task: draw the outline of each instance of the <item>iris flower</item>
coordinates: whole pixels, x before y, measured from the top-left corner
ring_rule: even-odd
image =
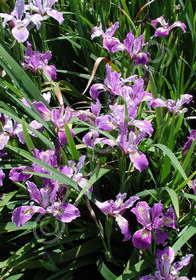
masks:
[[[174,252],[172,248],[171,247],[167,247],[163,250],[158,250],[157,253],[156,265],[158,270],[156,271],[155,272],[155,276],[145,276],[139,279],[140,280],[189,280],[189,278],[185,277],[177,277],[178,273],[183,267],[188,265],[190,261],[190,259],[194,256],[191,254],[189,254],[183,257],[181,261],[175,262],[172,266],[172,264],[174,260]]]
[[[123,242],[124,241],[126,241],[130,239],[131,238],[131,234],[129,231],[129,225],[127,220],[122,216],[125,212],[125,211],[133,206],[133,205],[139,198],[135,196],[130,197],[126,202],[123,202],[127,195],[126,193],[123,194],[119,193],[116,197],[116,201],[112,200],[108,200],[104,202],[100,202],[96,200],[95,201],[96,206],[103,212],[110,215],[114,217],[117,223],[120,228],[121,232],[124,236]]]
[[[56,70],[55,66],[51,65],[48,65],[48,61],[51,59],[52,55],[50,51],[48,51],[45,53],[41,53],[37,51],[32,51],[31,46],[31,45],[28,41],[27,43],[27,49],[24,62],[21,63],[25,70],[28,69],[29,69],[34,73],[39,72],[37,71],[42,70],[44,71],[50,76],[51,80],[55,80],[56,78]]]
[[[163,212],[163,207],[161,202],[157,203],[154,204],[152,208],[150,208],[146,202],[138,202],[135,208],[134,207],[131,211],[135,214],[138,221],[143,227],[142,229],[135,232],[133,236],[133,243],[136,248],[140,248],[143,250],[149,249],[148,248],[151,242],[152,236],[152,232],[155,231],[155,240],[157,244],[164,244],[167,239],[169,236],[167,233],[162,230],[163,225],[164,226],[171,227],[175,229],[176,229],[176,226],[175,215],[174,211],[171,207],[164,215]]]
[[[185,34],[186,30],[186,25],[180,21],[177,21],[173,23],[173,24],[169,26],[169,25],[165,20],[163,16],[160,17],[156,19],[151,21],[151,24],[156,27],[158,23],[162,26],[158,28],[157,29],[155,33],[156,38],[157,37],[161,36],[166,37],[169,33],[170,30],[176,27],[180,27],[183,31]]]
[[[80,216],[80,212],[79,211],[74,205],[67,203],[62,203],[59,199],[58,201],[56,200],[57,194],[57,190],[56,192],[55,188],[50,188],[50,186],[46,186],[46,187],[39,190],[35,184],[32,182],[28,181],[26,182],[27,186],[27,189],[29,192],[31,198],[34,202],[29,203],[31,204],[29,205],[21,206],[15,209],[12,214],[12,222],[14,222],[15,223],[17,227],[21,227],[24,223],[31,219],[34,214],[37,213],[46,214],[44,213],[49,213],[56,217],[59,220],[63,222],[68,223]],[[41,206],[35,206],[34,203],[35,202]]]

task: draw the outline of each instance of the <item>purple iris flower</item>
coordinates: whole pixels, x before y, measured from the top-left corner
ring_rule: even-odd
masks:
[[[64,166],[60,171],[65,175],[75,181],[82,190],[86,185],[88,181],[81,172],[80,172],[84,165],[86,156],[81,156],[79,159],[78,163],[76,164],[77,163],[73,160],[68,161],[68,166]],[[91,186],[87,191],[85,194],[87,194],[93,191],[93,186]]]
[[[188,104],[192,101],[193,97],[192,95],[188,94],[184,94],[180,96],[180,100],[179,98],[176,102],[174,100],[170,99],[169,98],[166,102],[166,105],[169,111],[176,114],[178,113],[187,112],[188,110],[189,109],[185,108],[182,110],[180,110],[184,103]]]
[[[57,11],[54,9],[52,9],[52,6],[58,1],[56,0],[29,0],[29,5],[27,5],[27,9],[34,12],[38,14],[45,19],[46,17],[47,16],[52,17],[60,23],[58,24],[62,24],[63,20],[64,21],[62,13]]]
[[[46,186],[46,187],[39,190],[35,184],[33,182],[27,181],[26,183],[31,199],[35,201],[26,206],[21,206],[17,208],[13,211],[12,218],[12,222],[16,224],[17,227],[21,227],[24,223],[31,219],[34,214],[37,213],[46,214],[44,213],[49,213],[56,217],[56,218],[62,222],[68,223],[80,216],[80,212],[79,211],[76,207],[71,204],[67,203],[62,203],[60,200],[56,201],[57,193],[55,189],[56,188],[50,188],[50,186]],[[41,206],[34,206],[34,202],[38,203]]]
[[[129,136],[128,136],[128,131],[126,123],[124,123],[121,128],[120,134],[119,135],[116,140],[116,145],[122,150],[125,155],[128,154],[130,159],[135,167],[136,168],[141,172],[142,171],[148,167],[148,161],[145,155],[140,151],[139,151],[137,147],[141,140],[146,136],[146,132],[142,131],[140,132],[138,136],[137,137],[133,130],[129,133]],[[130,138],[127,141],[127,136]]]
[[[3,114],[1,114],[1,120],[4,132],[0,132],[0,150],[3,150],[5,145],[6,144],[7,144],[10,138],[10,137],[14,137],[17,136],[20,142],[23,144],[25,143],[25,141],[23,133],[22,125],[16,122],[17,121],[12,121],[10,117],[6,116]]]
[[[182,153],[183,153],[187,152],[190,148],[193,142],[196,138],[196,130],[191,130],[190,137],[189,135],[188,140],[185,144],[182,149]]]
[[[91,40],[92,38],[92,40],[96,37],[102,36],[103,40],[103,45],[107,50],[109,52],[113,53],[117,51],[121,48],[122,45],[119,40],[115,37],[113,37],[114,33],[115,33],[119,26],[119,22],[115,22],[117,23],[111,25],[111,27],[110,27],[104,32],[102,28],[102,26],[101,22],[99,26],[95,26],[92,30]]]
[[[5,177],[5,175],[2,169],[0,169],[0,186],[3,186],[3,181]]]
[[[169,25],[165,20],[163,16],[160,17],[156,19],[151,21],[151,24],[156,27],[159,22],[161,25],[161,27],[157,28],[156,33],[155,31],[155,36],[157,37],[161,36],[166,37],[169,33],[170,30],[176,27],[180,27],[183,31],[185,34],[186,30],[186,25],[180,21],[177,21],[173,23],[173,24],[169,26]]]
[[[57,109],[52,109],[51,111],[41,102],[33,102],[33,105],[38,111],[45,121],[50,121],[54,123],[56,127],[58,134],[60,143],[63,145],[67,144],[67,138],[65,133],[64,124],[69,122],[73,116],[76,116],[77,114],[74,110],[69,107],[68,107],[64,109],[61,107]],[[72,137],[74,138],[75,135],[73,130],[70,128],[69,127]]]
[[[19,42],[24,42],[28,39],[29,33],[28,29],[27,28],[31,21],[32,22],[36,25],[37,29],[39,29],[41,24],[40,23],[41,19],[43,18],[39,15],[30,15],[29,13],[25,13],[25,7],[24,0],[16,0],[15,6],[14,9],[11,14],[1,13],[0,12],[0,17],[4,18],[3,25],[4,29],[7,23],[7,22],[11,22],[11,31],[14,38]],[[22,16],[25,14],[25,18]]]
[[[141,65],[146,65],[148,60],[149,53],[147,53],[141,52],[141,48],[147,44],[143,42],[144,36],[143,34],[139,37],[135,39],[133,33],[132,35],[132,31],[130,31],[127,35],[125,40],[124,41],[124,49],[127,54],[132,61],[135,60],[136,64],[136,65],[143,64]]]
[[[159,250],[157,251],[157,255],[156,264],[158,271],[155,271],[155,276],[145,276],[139,279],[140,280],[189,280],[189,278],[185,277],[179,277],[177,276],[179,272],[183,267],[189,265],[190,261],[193,256],[192,254],[189,254],[183,257],[181,261],[175,262],[172,266],[172,264],[174,260],[174,252],[172,248],[171,247],[167,247],[163,250]]]
[[[94,84],[90,89],[90,94],[93,99],[96,100],[101,92],[103,92],[107,91],[112,95],[122,95],[122,89],[126,82],[132,82],[136,79],[137,75],[134,75],[129,77],[125,79],[121,78],[121,73],[119,73],[115,71],[110,71],[113,69],[107,63],[106,66],[106,77],[104,81],[104,84]]]
[[[188,104],[192,101],[193,97],[192,95],[188,94],[184,94],[180,96],[180,99],[177,99],[177,101],[170,99],[169,99],[165,101],[159,98],[155,99],[149,95],[147,101],[149,101],[148,107],[149,106],[151,106],[153,108],[160,107],[164,107],[168,108],[168,111],[173,113],[175,114],[185,112],[189,111],[188,110],[187,108],[182,108],[184,109],[180,110],[181,108],[185,103]]]
[[[127,195],[126,193],[123,194],[119,193],[116,197],[116,201],[110,200],[108,200],[104,202],[100,202],[96,200],[95,201],[96,206],[103,212],[110,215],[114,217],[117,223],[120,228],[121,232],[124,236],[123,242],[124,241],[126,241],[130,239],[131,238],[131,234],[129,231],[129,225],[127,220],[122,216],[125,212],[125,211],[133,206],[133,205],[139,198],[135,196],[130,197],[126,202],[123,202]]]
[[[50,174],[47,170],[34,163],[32,163],[32,167],[24,166],[17,167],[10,170],[9,179],[15,182],[25,181],[34,175],[26,173],[24,172],[29,172],[29,171],[47,174]],[[51,150],[43,151],[40,152],[38,149],[34,149],[33,152],[35,158],[45,163],[50,166],[55,168],[57,164],[57,160],[56,158],[55,151]],[[43,178],[44,181],[47,181],[47,179]]]
[[[25,56],[25,61],[21,63],[25,70],[29,69],[34,73],[39,72],[37,71],[42,70],[44,71],[50,76],[51,80],[55,80],[56,78],[56,68],[52,65],[48,65],[48,61],[51,59],[52,55],[50,51],[48,51],[45,53],[40,53],[37,51],[32,51],[31,46],[31,45],[28,41],[27,44],[27,50]]]
[[[136,248],[140,248],[143,250],[149,249],[148,248],[151,242],[152,236],[152,231],[155,231],[155,240],[157,244],[164,244],[166,240],[167,240],[169,236],[168,233],[164,232],[162,229],[163,226],[167,226],[176,229],[176,225],[175,216],[174,210],[171,208],[167,211],[165,215],[163,213],[163,207],[161,202],[157,203],[156,202],[152,208],[150,208],[146,202],[138,202],[135,208],[134,207],[131,211],[135,214],[138,221],[143,227],[143,229],[136,231],[133,236],[133,243]]]
[[[196,178],[195,180],[191,180],[190,183],[190,187],[194,190],[195,196],[196,194]],[[196,209],[196,204],[195,207]]]

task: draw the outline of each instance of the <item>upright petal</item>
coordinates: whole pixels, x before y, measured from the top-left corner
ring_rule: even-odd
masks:
[[[41,196],[40,191],[37,187],[33,182],[27,181],[26,184],[27,185],[27,189],[29,192],[31,198],[36,202],[41,205]]]

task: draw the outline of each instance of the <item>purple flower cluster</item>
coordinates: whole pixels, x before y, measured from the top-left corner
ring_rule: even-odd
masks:
[[[25,70],[29,69],[34,73],[35,73],[41,70],[45,71],[49,76],[52,79],[50,80],[55,80],[56,78],[56,70],[55,66],[51,65],[48,65],[48,61],[51,59],[52,55],[50,51],[48,51],[45,53],[40,53],[37,51],[32,51],[31,46],[31,45],[28,41],[27,43],[27,50],[25,55],[24,62],[21,62],[21,64],[24,68]]]
[[[64,21],[62,13],[59,12],[53,9],[52,8],[53,4],[58,1],[56,0],[29,0],[29,4],[27,5],[26,6],[24,0],[16,0],[15,6],[13,11],[9,14],[4,13],[0,13],[0,17],[4,19],[3,22],[4,29],[6,25],[9,21],[10,25],[12,34],[15,39],[19,42],[24,42],[28,39],[29,35],[28,25],[29,27],[30,23],[33,23],[36,27],[38,29],[39,29],[43,20],[47,19],[47,17],[52,17],[57,20],[60,24]]]
[[[172,248],[171,247],[167,247],[163,250],[158,250],[157,253],[156,265],[158,270],[155,272],[155,276],[145,276],[139,279],[142,280],[189,280],[189,278],[185,277],[179,277],[177,276],[179,272],[183,267],[188,265],[193,255],[191,254],[184,256],[181,261],[176,262],[172,264],[174,260],[174,252]]]
[[[147,53],[141,52],[141,48],[147,44],[143,42],[144,36],[143,34],[139,37],[135,39],[134,36],[131,31],[127,34],[126,38],[123,43],[120,42],[118,38],[114,37],[113,36],[118,28],[119,28],[119,22],[115,22],[117,23],[113,24],[104,32],[102,28],[102,24],[100,22],[100,25],[93,28],[92,31],[91,39],[93,39],[96,37],[102,36],[103,40],[103,45],[107,50],[109,52],[114,53],[118,51],[125,51],[130,59],[131,61],[135,61],[136,65],[143,64],[141,65],[146,65],[148,58],[149,53]]]

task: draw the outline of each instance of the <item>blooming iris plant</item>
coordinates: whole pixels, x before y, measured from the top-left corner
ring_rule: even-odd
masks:
[[[102,24],[101,22],[99,26],[95,26],[92,30],[91,40],[92,39],[96,37],[102,36],[103,40],[103,45],[107,50],[109,52],[114,53],[118,51],[125,51],[130,59],[131,61],[135,61],[136,65],[143,64],[141,65],[146,65],[148,59],[149,53],[147,53],[141,52],[141,48],[147,44],[143,42],[144,36],[143,34],[139,37],[135,39],[135,38],[131,31],[127,34],[126,38],[123,43],[120,42],[118,38],[114,37],[113,36],[116,31],[119,27],[119,22],[114,23],[116,24],[111,24],[111,26],[104,32],[102,28]]]
[[[37,51],[32,51],[31,46],[31,45],[28,41],[27,44],[27,50],[25,55],[24,62],[21,62],[21,63],[25,70],[29,69],[34,73],[39,72],[37,71],[42,70],[44,71],[50,76],[51,80],[55,80],[56,78],[56,70],[55,66],[51,65],[48,65],[48,61],[51,59],[52,55],[50,51],[48,51],[45,53],[40,53]]]
[[[177,21],[173,23],[173,24],[169,26],[169,24],[165,21],[164,16],[162,16],[156,19],[151,21],[151,24],[156,27],[158,23],[162,26],[161,27],[157,28],[155,34],[156,37],[162,36],[165,37],[169,34],[169,31],[176,27],[180,27],[183,31],[185,34],[186,30],[186,25],[180,21]]]
[[[123,202],[127,195],[126,193],[123,194],[119,193],[116,197],[116,201],[112,200],[108,200],[104,202],[100,202],[96,200],[95,201],[96,206],[103,212],[109,215],[114,217],[117,223],[120,228],[121,232],[124,236],[123,242],[124,241],[126,241],[130,239],[131,238],[131,234],[129,231],[129,225],[127,220],[122,216],[125,212],[125,211],[133,206],[133,205],[139,198],[135,196],[130,197],[126,202]]]
[[[57,194],[57,190],[52,186],[48,185],[43,188],[39,190],[33,182],[27,181],[27,189],[29,192],[31,198],[34,202],[31,202],[30,205],[21,206],[15,209],[12,214],[12,220],[16,225],[17,227],[21,227],[24,223],[31,219],[35,213],[40,213],[42,214],[49,213],[56,217],[56,218],[62,222],[68,223],[80,216],[79,210],[73,205],[69,203],[64,203],[58,198]],[[34,203],[35,202],[40,206],[35,206]]]
[[[3,25],[4,29],[7,23],[7,22],[11,22],[11,31],[14,38],[19,42],[24,42],[28,39],[29,35],[29,31],[28,28],[27,28],[32,21],[35,24],[37,29],[39,29],[41,25],[40,20],[41,22],[42,18],[39,14],[31,15],[27,12],[26,14],[26,10],[25,7],[24,0],[16,0],[15,6],[14,9],[11,14],[1,13],[0,12],[0,17],[4,18]]]
[[[64,21],[62,13],[57,11],[54,9],[52,9],[52,6],[58,1],[56,0],[29,0],[29,5],[26,6],[28,9],[29,10],[34,12],[38,14],[44,19],[48,16],[53,18],[59,22],[59,24],[62,24],[63,20]]]
[[[28,25],[29,26],[31,22],[36,26],[38,30],[41,26],[41,21],[45,20],[48,16],[52,17],[57,20],[61,25],[63,21],[64,21],[62,13],[59,12],[53,9],[52,8],[53,4],[58,1],[56,0],[29,0],[29,4],[27,5],[26,6],[24,0],[16,0],[15,6],[13,11],[9,14],[4,13],[0,13],[0,17],[4,19],[3,22],[4,29],[8,21],[9,22],[10,22],[11,31],[14,38],[19,42],[24,42],[28,39],[29,35]]]
[[[174,259],[174,252],[172,248],[171,247],[167,247],[163,250],[158,250],[157,253],[156,265],[158,270],[155,272],[155,276],[145,276],[139,279],[140,280],[189,280],[189,278],[185,277],[179,277],[177,276],[179,272],[183,267],[189,265],[190,261],[193,256],[192,254],[189,254],[183,257],[182,260],[177,262],[173,263]]]
[[[161,202],[157,203],[154,204],[152,208],[150,208],[146,202],[138,202],[135,208],[134,207],[131,211],[135,214],[138,221],[143,227],[143,229],[136,231],[133,236],[133,243],[136,248],[141,248],[142,250],[146,250],[149,246],[151,242],[152,236],[152,232],[155,232],[155,240],[157,244],[164,244],[167,239],[168,239],[169,235],[168,233],[163,231],[162,227],[164,226],[171,227],[175,229],[176,229],[176,225],[175,214],[174,210],[171,208],[167,210],[165,214],[163,214],[163,206]]]

